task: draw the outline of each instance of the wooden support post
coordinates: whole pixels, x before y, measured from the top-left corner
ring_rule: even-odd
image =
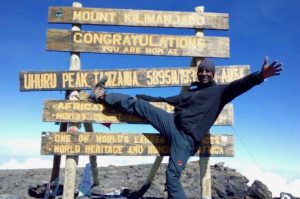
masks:
[[[211,193],[211,177],[209,161],[209,157],[200,157],[199,155],[200,177],[200,199],[210,199],[212,198]],[[202,58],[193,58],[191,64],[192,66],[196,66],[204,59]],[[204,36],[203,30],[198,29],[197,31],[196,29],[196,36]],[[198,6],[200,7],[196,7],[195,10],[197,12],[204,12],[204,7],[202,6]]]
[[[91,165],[92,174],[93,182],[93,186],[99,186],[100,184],[98,175],[97,162],[97,156],[89,156],[89,160]],[[84,123],[84,127],[86,132],[94,132],[93,127],[91,123]]]
[[[59,176],[60,171],[61,155],[54,155],[53,162],[52,172],[51,174],[50,183],[55,181]],[[61,125],[60,126],[59,131],[67,131],[67,123],[63,122],[59,124]]]
[[[209,157],[201,157],[200,160],[200,192],[201,196],[200,199],[211,199],[211,177],[210,170]]]
[[[63,199],[74,199],[75,189],[76,170],[77,163],[78,159],[78,156],[68,155],[66,157],[66,162],[64,178],[64,184]]]
[[[78,156],[68,155],[66,157],[64,181],[63,199],[73,199],[74,197],[76,182],[75,184],[76,176],[76,169],[78,162]],[[70,70],[80,70],[80,53],[71,52],[70,55]],[[80,25],[76,24],[72,24],[72,31],[80,31]],[[74,123],[73,124],[69,123],[69,129],[76,129],[78,133],[78,124]],[[74,1],[73,6],[74,7],[82,7],[81,3],[75,2]]]

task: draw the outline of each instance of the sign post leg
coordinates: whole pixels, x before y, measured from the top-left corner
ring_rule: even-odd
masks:
[[[51,174],[50,183],[57,179],[59,176],[60,171],[61,155],[54,155],[53,162],[52,172]],[[62,132],[68,131],[67,130],[67,123],[60,123],[60,127],[59,131]]]
[[[201,157],[199,162],[200,166],[200,195],[201,193],[200,199],[211,199],[211,176],[210,172],[209,157]]]
[[[92,174],[93,182],[93,186],[99,186],[100,184],[98,176],[97,161],[97,156],[89,156],[89,160],[91,165]],[[88,132],[94,132],[93,127],[91,123],[84,123],[85,131]]]
[[[153,165],[147,178],[143,186],[144,188],[144,186],[148,186],[147,190],[149,188],[158,170],[158,169],[162,162],[164,156],[157,156]]]
[[[74,198],[75,190],[76,169],[78,160],[78,156],[68,155],[67,154],[66,161],[65,171],[64,178],[64,184],[63,199],[72,199]]]

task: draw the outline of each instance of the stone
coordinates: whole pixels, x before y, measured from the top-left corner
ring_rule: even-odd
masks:
[[[257,180],[255,180],[249,189],[248,188],[247,195],[253,198],[254,199],[272,199],[272,194],[268,189],[266,185],[265,185],[261,182]]]

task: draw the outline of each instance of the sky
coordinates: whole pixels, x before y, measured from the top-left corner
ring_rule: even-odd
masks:
[[[108,8],[193,12],[195,7],[204,6],[205,12],[224,13],[229,13],[229,31],[207,30],[203,34],[210,36],[222,36],[230,38],[230,58],[215,58],[216,65],[250,65],[252,72],[260,70],[264,58],[267,54],[270,60],[277,60],[283,63],[284,69],[281,75],[270,79],[234,100],[234,125],[230,127],[212,127],[212,133],[231,134],[235,136],[235,158],[211,158],[211,164],[222,161],[228,166],[235,168],[250,180],[250,184],[255,179],[261,180],[273,192],[273,197],[278,196],[280,192],[288,192],[300,198],[300,147],[299,142],[300,134],[299,107],[300,95],[298,91],[300,84],[298,60],[299,56],[300,14],[298,10],[300,1],[294,0],[289,1],[283,0],[211,0],[207,1],[199,0],[166,0],[162,1],[150,0],[95,0],[91,1],[81,1],[83,7]],[[12,0],[2,2],[0,9],[2,14],[0,20],[0,94],[1,113],[0,117],[2,129],[0,147],[0,169],[50,168],[52,164],[52,156],[40,156],[41,131],[58,131],[59,127],[52,122],[42,122],[43,106],[43,101],[47,99],[64,99],[64,92],[58,91],[42,91],[20,92],[19,85],[19,71],[39,71],[48,70],[61,71],[69,69],[69,53],[46,51],[46,32],[48,28],[70,29],[72,25],[54,24],[47,24],[48,6],[71,6],[73,1],[65,0]],[[190,66],[191,57],[183,57],[119,55],[88,53],[81,53],[81,69],[110,69]],[[147,28],[111,26],[91,26],[83,25],[81,30],[156,34],[194,35],[194,30],[189,29],[163,28]],[[141,158],[104,156],[98,157],[99,165],[106,165],[113,164],[118,165],[153,162],[153,157],[139,157]],[[165,97],[177,94],[181,88],[152,88],[140,89],[112,89],[111,91],[132,94],[145,93],[151,95],[159,95]],[[94,127],[96,132],[121,132],[125,130],[132,132],[156,132],[149,125],[113,125],[110,130],[96,123]],[[87,161],[87,157],[80,157],[79,166],[83,166]]]

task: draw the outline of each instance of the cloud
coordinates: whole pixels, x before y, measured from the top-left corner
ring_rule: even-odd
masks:
[[[272,191],[274,197],[275,196],[279,196],[281,192],[285,192],[292,193],[292,195],[296,196],[296,195],[300,196],[300,189],[299,191],[300,183],[300,179],[297,179],[291,182],[288,182],[284,177],[279,174],[274,172],[262,171],[261,169],[254,165],[250,165],[241,169],[241,173],[248,177],[251,183],[256,179],[259,180],[265,184],[266,184],[268,188]]]
[[[24,160],[18,160],[18,157],[12,158],[8,161],[4,163],[0,164],[0,169],[26,169],[47,168],[52,168],[53,158],[53,156],[38,156],[36,157],[31,157],[27,158]],[[111,165],[120,166],[128,165],[145,164],[152,164],[156,158],[152,156],[142,156],[138,158],[133,157],[121,156],[102,156],[97,158],[97,166],[107,166]],[[78,163],[78,167],[84,167],[89,161],[89,157],[87,156],[80,156],[79,159]],[[60,167],[63,168],[65,167],[65,156],[62,156],[61,160],[61,164]],[[168,159],[164,157],[163,162],[166,163]]]
[[[7,154],[21,156],[29,156],[38,155],[39,153],[41,144],[40,143],[40,139],[23,139],[25,138],[20,139],[14,138],[16,139],[1,140],[0,147],[0,155],[3,154]]]
[[[13,158],[6,162],[0,165],[0,169],[29,169],[46,168],[51,168],[52,166],[52,160],[38,157],[29,157],[31,158],[27,158],[23,161],[19,161]]]

